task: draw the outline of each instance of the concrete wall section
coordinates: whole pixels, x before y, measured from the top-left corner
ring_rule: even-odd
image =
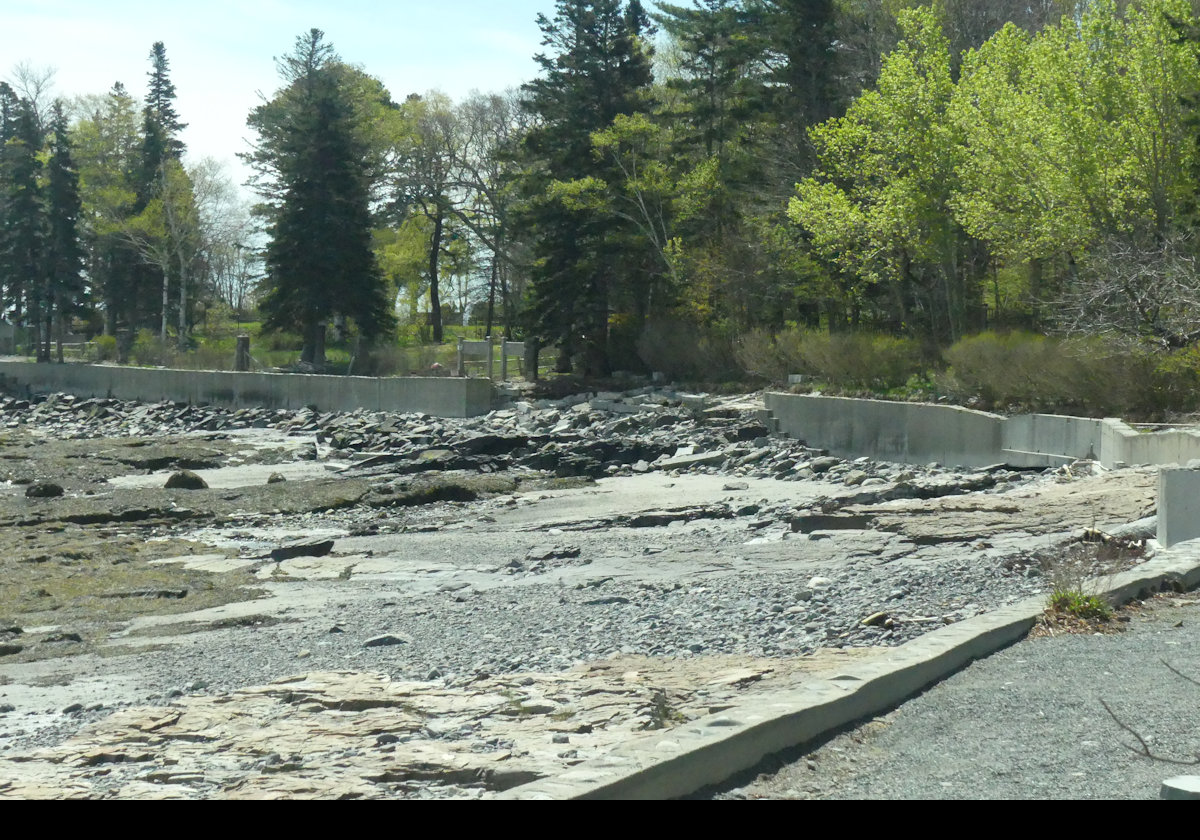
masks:
[[[1185,541],[1200,538],[1200,471],[1183,468],[1164,468],[1159,474],[1157,521],[1157,539],[1164,549]]]
[[[1100,461],[1107,467],[1119,465],[1174,464],[1185,465],[1200,458],[1200,432],[1174,429],[1157,432],[1141,433],[1117,419],[1102,420]]]
[[[984,466],[1002,462],[1002,417],[956,407],[830,397],[768,393],[765,397],[766,406],[778,420],[780,431],[846,458],[867,455],[888,460],[913,463],[939,462],[947,465]]]
[[[778,430],[844,457],[868,456],[910,463],[936,461],[945,465],[978,466],[1003,463],[1016,467],[1057,466],[1078,459],[1094,459],[1110,469],[1121,465],[1184,464],[1200,459],[1200,431],[1180,430],[1141,433],[1118,419],[1101,420],[1050,415],[1027,415],[1008,418],[957,407],[777,393],[766,394],[764,403],[778,423]]]
[[[236,407],[252,406],[291,409],[313,406],[322,411],[347,411],[359,409],[420,413],[444,417],[468,417],[487,413],[492,407],[492,384],[486,380],[444,377],[402,377],[385,379],[286,374],[188,371],[75,364],[61,365],[0,361],[0,377],[35,391],[62,391],[88,397],[110,397],[151,402],[165,400]]]
[[[1053,415],[1032,414],[1006,418],[1003,427],[1003,448],[1015,452],[1065,456],[1075,459],[1100,459],[1102,449],[1101,438],[1102,420]]]

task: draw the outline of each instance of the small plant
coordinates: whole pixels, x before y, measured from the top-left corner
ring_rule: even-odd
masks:
[[[1049,599],[1049,608],[1057,612],[1068,614],[1080,619],[1088,620],[1109,621],[1113,616],[1113,608],[1100,596],[1086,594],[1078,590],[1055,587]]]
[[[656,690],[651,698],[647,721],[643,722],[640,728],[647,731],[659,730],[687,722],[688,718],[679,710],[673,706],[665,691]]]

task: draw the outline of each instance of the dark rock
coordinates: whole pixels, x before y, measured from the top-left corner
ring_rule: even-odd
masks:
[[[814,474],[822,474],[843,463],[842,459],[830,456],[814,458],[808,466]]]
[[[44,481],[33,483],[26,488],[25,495],[28,498],[55,498],[60,497],[64,494],[64,490],[62,486],[52,482]]]
[[[65,632],[61,633],[52,633],[43,640],[44,643],[58,643],[62,642],[81,643],[83,640],[80,634],[72,632]]]
[[[267,479],[267,485],[282,483],[287,481],[286,477],[277,472],[273,472]]]
[[[289,559],[306,556],[319,557],[328,555],[334,547],[334,540],[311,540],[295,542],[273,549],[270,553],[270,559],[279,562]]]
[[[193,490],[208,489],[208,485],[206,481],[198,475],[191,471],[185,469],[172,474],[168,479],[165,485],[165,489],[174,489]]]
[[[115,599],[136,598],[180,599],[185,598],[188,593],[187,588],[181,589],[144,589],[106,593],[98,597]]]
[[[395,635],[385,634],[368,639],[363,643],[363,647],[369,648],[374,647],[382,647],[402,645],[410,643],[407,639]]]
[[[24,649],[22,645],[12,644],[0,644],[0,656],[6,656],[18,654]]]
[[[581,549],[577,546],[538,546],[529,550],[525,557],[525,561],[541,561],[555,559],[567,559],[576,558],[581,555]]]

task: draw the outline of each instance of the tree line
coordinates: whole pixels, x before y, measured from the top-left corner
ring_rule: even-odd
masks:
[[[62,319],[96,311],[108,333],[147,327],[184,339],[205,296],[245,294],[249,260],[261,254],[261,279],[253,294],[266,327],[300,334],[304,361],[320,364],[327,330],[381,342],[405,319],[442,341],[446,319],[473,310],[488,332],[517,333],[559,352],[560,369],[595,375],[643,366],[638,350],[658,324],[732,341],[755,328],[872,329],[943,345],[991,325],[1067,332],[1108,332],[1176,348],[1200,340],[1200,285],[1195,271],[1200,61],[1194,4],[1185,0],[1020,0],[908,2],[897,0],[695,0],[690,4],[560,0],[539,21],[538,76],[515,91],[472,95],[457,104],[434,90],[396,100],[378,79],[341,59],[320,29],[305,33],[278,63],[281,86],[247,118],[258,139],[248,155],[262,247],[257,249],[226,183],[202,166],[186,166],[164,47],[153,47],[147,95],[141,109],[123,89],[49,109],[7,85],[0,89],[0,281],[6,315],[35,327],[43,354]]]
[[[163,43],[151,46],[147,91],[140,105],[120,82],[106,94],[51,99],[53,73],[21,65],[14,73],[15,85],[0,81],[0,311],[11,321],[32,328],[38,359],[49,360],[53,341],[62,357],[61,338],[70,322],[83,323],[88,331],[130,338],[139,329],[151,330],[165,342],[172,328],[181,347],[186,344],[198,313],[218,292],[234,301],[245,292],[254,254],[241,243],[250,239],[249,214],[240,204],[236,187],[211,159],[185,164],[185,147],[179,136],[185,126],[174,108],[175,92]]]

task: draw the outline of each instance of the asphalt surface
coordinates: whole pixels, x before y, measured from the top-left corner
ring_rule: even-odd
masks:
[[[883,716],[774,759],[709,795],[719,798],[954,799],[1017,798],[1048,799],[1158,799],[1163,780],[1180,775],[1200,775],[1200,592],[1181,595],[1162,595],[1124,612],[1126,631],[1099,635],[1074,634],[1036,635],[971,665]]]

